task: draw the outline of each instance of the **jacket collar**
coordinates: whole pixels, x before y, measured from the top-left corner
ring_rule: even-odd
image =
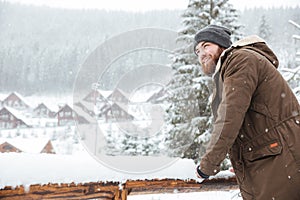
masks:
[[[215,72],[212,77],[214,78],[219,71],[222,63],[221,62],[222,59],[225,55],[228,52],[233,48],[244,46],[245,46],[260,42],[265,42],[264,40],[256,35],[251,35],[235,42],[228,48],[223,51],[218,60]]]
[[[246,37],[238,41],[237,41],[230,46],[232,47],[238,47],[245,46],[260,42],[265,42],[264,40],[256,35],[253,35]]]

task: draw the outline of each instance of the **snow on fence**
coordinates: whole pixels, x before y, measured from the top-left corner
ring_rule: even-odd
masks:
[[[0,199],[7,199],[11,200],[18,199],[77,199],[126,200],[128,196],[135,197],[135,195],[147,194],[178,193],[186,193],[210,191],[229,191],[238,189],[234,173],[227,171],[222,171],[215,176],[201,183],[197,182],[195,172],[196,166],[192,159],[178,159],[173,163],[153,172],[143,173],[127,173],[118,171],[108,167],[95,160],[86,151],[76,155],[41,154],[23,153],[2,153],[0,156]],[[141,160],[146,163],[153,162],[159,162],[162,158],[150,157],[146,157]],[[122,161],[122,157],[115,157]]]
[[[79,199],[88,199],[111,200],[127,200],[128,195],[148,194],[159,193],[173,193],[174,191],[187,193],[186,192],[220,191],[236,190],[238,188],[235,177],[231,177],[227,178],[217,178],[206,180],[202,183],[199,183],[195,180],[178,180],[174,179],[150,180],[129,180],[124,183],[114,182],[95,182],[79,184],[72,183],[70,184],[48,184],[42,185],[38,184],[30,185],[28,192],[22,185],[15,188],[9,186],[0,190],[0,199],[6,200],[31,199],[68,199],[72,200]]]

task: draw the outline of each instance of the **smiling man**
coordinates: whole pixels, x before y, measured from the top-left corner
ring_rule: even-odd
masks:
[[[215,71],[216,66],[219,58],[222,52],[232,44],[230,38],[230,30],[224,27],[220,27],[215,25],[211,25],[205,29],[201,31],[196,35],[195,40],[197,41],[197,45],[195,45],[195,52],[199,59],[199,61],[202,67],[203,72],[207,75],[212,76]]]
[[[215,84],[213,95],[212,108],[214,116],[213,130],[211,134],[211,139],[206,152],[197,168],[197,176],[204,179],[219,172],[221,163],[227,154],[229,154],[237,179],[243,199],[248,200],[300,200],[300,194],[300,108],[299,103],[287,83],[277,70],[278,64],[277,57],[261,38],[253,35],[231,44],[230,35],[230,30],[224,27],[213,25],[209,25],[195,34],[195,44],[194,49],[203,71],[207,75],[212,76]]]

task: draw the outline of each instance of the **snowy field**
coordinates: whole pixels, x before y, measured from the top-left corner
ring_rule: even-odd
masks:
[[[202,192],[180,193],[168,194],[161,194],[141,195],[136,195],[128,196],[128,200],[193,200],[191,199],[200,200],[242,200],[242,199],[239,194],[239,191],[235,190],[233,191],[222,191]]]
[[[24,153],[0,153],[0,188],[7,186],[14,186],[21,185],[28,186],[32,184],[63,183],[68,183],[72,182],[77,183],[81,183],[103,181],[110,181],[123,182],[127,180],[160,179],[166,179],[164,178],[187,180],[192,179],[196,179],[195,170],[196,167],[193,161],[189,159],[179,159],[170,165],[155,171],[142,173],[129,173],[118,171],[110,167],[99,162],[86,152],[82,152],[81,154],[73,155],[38,154]],[[214,178],[228,178],[233,176],[233,173],[226,171],[222,171]],[[151,159],[152,163],[156,160],[161,161],[161,157],[140,157],[141,162],[147,162]],[[115,159],[122,159],[122,157],[115,157]]]
[[[26,152],[19,153],[0,153],[0,190],[6,186],[10,186],[14,187],[23,185],[27,191],[30,185],[35,184],[62,183],[83,183],[103,181],[114,181],[123,183],[127,180],[148,179],[166,179],[164,178],[185,180],[196,179],[195,174],[195,170],[196,166],[192,160],[186,159],[180,159],[158,170],[152,172],[135,174],[133,173],[126,173],[118,171],[94,159],[84,148],[75,133],[75,130],[73,126],[69,127],[28,128],[4,130],[0,130],[0,142],[2,143],[6,141],[14,144]],[[218,191],[190,193],[180,193],[176,191],[170,194],[129,195],[128,200],[171,200],[210,199],[226,200],[233,199],[241,199],[238,196],[238,190],[232,191]],[[56,154],[41,154],[40,150],[49,138],[51,140]],[[146,156],[148,157],[141,157],[140,163],[151,162],[161,162],[161,158]],[[233,173],[226,171],[218,174],[216,178],[219,177],[223,178],[232,177]],[[124,158],[115,156],[114,159],[121,160]]]
[[[6,186],[14,186],[23,185],[27,191],[30,185],[35,184],[60,183],[82,183],[102,181],[115,181],[123,183],[127,180],[150,179],[156,179],[173,178],[184,180],[191,179],[195,179],[195,165],[192,160],[184,159],[179,159],[173,164],[156,172],[140,174],[133,174],[116,171],[99,163],[86,152],[82,152],[81,154],[73,155],[38,154],[24,153],[2,153],[0,156],[0,188],[4,188]],[[232,191],[217,191],[207,192],[179,193],[175,191],[171,194],[159,194],[135,195],[129,196],[128,200],[161,200],[170,199],[174,200],[207,199],[216,199],[220,200],[239,199],[238,190]],[[226,171],[218,174],[215,178],[219,177],[223,178],[234,176],[231,172]]]

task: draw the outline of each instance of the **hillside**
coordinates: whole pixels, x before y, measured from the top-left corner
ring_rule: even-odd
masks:
[[[0,1],[0,41],[1,45],[0,50],[0,72],[3,76],[0,80],[0,85],[3,92],[17,91],[25,95],[40,94],[63,94],[72,92],[74,81],[81,66],[87,57],[100,45],[105,41],[121,33],[139,28],[154,27],[177,31],[182,26],[180,17],[182,10],[165,10],[136,13],[121,11],[91,10],[69,10],[54,8],[32,6],[16,4]],[[266,40],[278,55],[281,64],[288,67],[293,67],[295,58],[296,44],[292,37],[296,30],[287,21],[291,19],[296,22],[300,22],[300,8],[275,8],[271,9],[255,8],[240,12],[240,20],[236,23],[241,23],[244,27],[242,31],[244,35],[255,34],[259,34],[259,28],[263,14],[271,34]],[[137,54],[130,60],[122,60],[124,67],[135,64],[132,60],[141,56]],[[166,60],[167,55],[163,55],[158,59]],[[160,41],[162,43],[174,42],[176,41]],[[142,34],[135,37],[143,38]]]

